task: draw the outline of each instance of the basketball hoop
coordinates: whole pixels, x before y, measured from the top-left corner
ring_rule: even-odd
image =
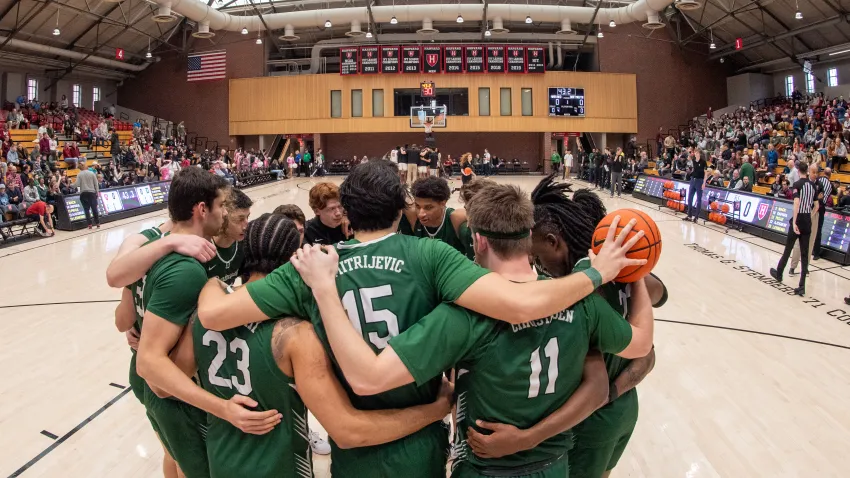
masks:
[[[431,135],[432,133],[433,123],[433,119],[432,117],[428,117],[423,124],[423,126],[425,130],[426,135]]]

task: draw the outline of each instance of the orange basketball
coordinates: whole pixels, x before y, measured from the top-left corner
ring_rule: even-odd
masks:
[[[679,206],[679,210],[683,212],[686,210],[686,206],[685,203],[679,203],[678,206]]]
[[[660,257],[662,246],[661,235],[656,223],[645,213],[636,209],[620,209],[605,216],[595,229],[592,242],[592,249],[594,253],[598,253],[604,243],[610,226],[616,216],[621,216],[617,228],[617,233],[634,218],[637,222],[627,238],[630,238],[639,231],[644,231],[644,236],[627,252],[627,257],[637,259],[646,259],[647,263],[641,266],[631,266],[623,269],[615,280],[622,283],[629,283],[634,282],[646,276],[656,265]]]
[[[710,204],[710,208],[715,211],[718,210],[718,203],[715,201]]]
[[[472,174],[472,169],[468,167],[466,167],[465,169],[464,167],[463,174],[466,175],[468,175],[467,176]]]
[[[725,225],[727,221],[727,217],[724,215],[720,215],[718,219],[720,224]]]
[[[730,209],[729,205],[728,204],[724,204],[721,206],[721,210],[724,214],[729,213]]]

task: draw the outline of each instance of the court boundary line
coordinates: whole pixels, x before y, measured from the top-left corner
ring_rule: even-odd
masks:
[[[0,309],[13,308],[18,308],[38,306],[68,305],[77,304],[105,303],[111,303],[120,302],[120,299],[111,299],[107,300],[101,300],[79,301],[58,302],[44,303],[22,304],[4,305],[0,305]]]
[[[10,478],[16,478],[36,464],[68,439],[79,431],[130,392],[132,388],[128,387],[102,406],[96,411],[90,415],[68,432],[57,439],[40,453],[18,469],[8,476]]]
[[[655,319],[656,322],[661,322],[710,328],[733,331],[767,336],[805,342],[832,347],[848,350],[850,350],[850,346],[848,346],[798,337],[784,335],[767,332],[716,325],[665,319]]]

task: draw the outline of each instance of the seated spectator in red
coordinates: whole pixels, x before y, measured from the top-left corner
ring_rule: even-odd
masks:
[[[54,235],[52,216],[54,206],[50,205],[43,201],[37,201],[27,208],[26,213],[26,218],[33,220],[38,220],[39,224],[36,230],[39,235],[45,237]]]
[[[71,141],[71,142],[66,143],[63,149],[63,156],[64,160],[68,165],[69,169],[77,169],[77,163],[80,157],[80,152],[75,142]]]

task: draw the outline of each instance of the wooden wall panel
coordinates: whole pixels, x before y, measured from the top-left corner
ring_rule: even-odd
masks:
[[[439,88],[468,88],[470,116],[449,116],[447,129],[438,131],[467,132],[492,131],[538,132],[550,131],[632,133],[637,130],[636,75],[575,72],[548,72],[541,75],[431,75]],[[327,74],[239,79],[229,80],[229,126],[231,135],[331,133],[401,132],[410,130],[408,117],[393,117],[394,89],[418,87],[423,75],[405,75],[345,76]],[[564,87],[585,88],[586,117],[582,118],[548,117],[548,87]],[[390,116],[372,117],[372,92],[375,88],[384,90],[384,114]],[[478,116],[478,89],[490,88],[490,116]],[[363,117],[351,118],[351,90],[363,90]],[[521,116],[521,88],[532,88],[533,116]],[[511,90],[512,116],[500,116],[500,87]],[[332,90],[342,91],[342,117],[331,118],[330,95]]]

